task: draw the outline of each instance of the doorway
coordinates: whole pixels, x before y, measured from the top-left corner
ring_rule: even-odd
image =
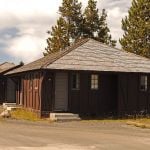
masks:
[[[61,72],[57,72],[55,78],[55,101],[54,110],[57,111],[67,111],[68,109],[68,73]]]

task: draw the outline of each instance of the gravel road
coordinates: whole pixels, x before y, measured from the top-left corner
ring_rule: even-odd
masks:
[[[58,123],[33,123],[24,121],[7,120],[9,121],[4,121],[0,122],[0,149],[5,150],[27,150],[25,149],[34,150],[74,150],[150,150],[150,129],[142,129],[126,125],[126,124],[122,122],[118,122],[114,121],[115,122],[89,121],[72,122]]]

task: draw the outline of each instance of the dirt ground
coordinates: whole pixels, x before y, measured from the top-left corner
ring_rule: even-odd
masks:
[[[111,121],[106,122],[100,121],[84,121],[76,122],[54,123],[35,123],[24,121],[7,120],[9,121],[0,121],[0,149],[5,150],[27,150],[25,149],[34,150],[74,150],[150,150],[150,129],[144,129],[128,126],[125,122]]]

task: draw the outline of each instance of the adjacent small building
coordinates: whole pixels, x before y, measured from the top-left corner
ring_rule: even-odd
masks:
[[[18,105],[22,105],[23,107],[36,112],[41,116],[49,116],[49,113],[54,112],[66,112],[77,113],[81,115],[101,115],[103,116],[111,113],[115,115],[120,116],[127,114],[133,114],[141,111],[150,112],[150,59],[145,58],[125,51],[110,47],[106,45],[91,39],[84,39],[62,51],[54,53],[21,67],[8,72],[5,74],[14,80],[16,84],[16,101]]]
[[[0,104],[1,104],[5,103],[3,102],[8,103],[6,102],[11,103],[15,103],[16,101],[16,87],[15,87],[16,85],[14,81],[10,78],[6,77],[4,74],[10,71],[19,67],[21,66],[19,65],[17,66],[13,63],[5,62],[1,64],[0,65]]]

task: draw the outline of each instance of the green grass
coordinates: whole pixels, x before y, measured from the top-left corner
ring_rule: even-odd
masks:
[[[11,118],[19,120],[23,120],[34,121],[39,121],[43,120],[39,118],[36,113],[28,111],[24,109],[17,109],[11,112]]]
[[[129,125],[133,125],[137,127],[143,128],[147,128],[150,129],[150,119],[146,118],[140,118],[142,119],[128,120],[127,123]]]
[[[93,119],[86,117],[88,118],[83,118],[82,122],[94,122],[109,123],[119,122],[122,123],[120,122],[125,123],[129,125],[132,125],[137,127],[150,129],[150,119],[146,118],[136,119],[112,119],[114,118],[110,119],[112,118],[108,119],[104,119],[98,118]]]

